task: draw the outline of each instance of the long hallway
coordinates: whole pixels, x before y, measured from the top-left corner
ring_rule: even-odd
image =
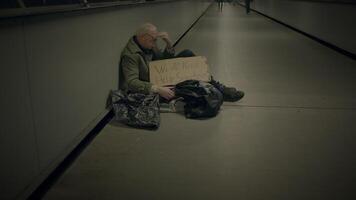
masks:
[[[207,12],[179,43],[176,50],[189,48],[197,54],[206,56],[212,73],[217,80],[245,91],[246,96],[238,103],[225,103],[217,117],[206,120],[190,120],[181,115],[173,113],[161,113],[161,126],[156,132],[130,128],[112,121],[106,126],[46,195],[44,199],[180,199],[244,199],[249,200],[352,199],[356,198],[353,183],[356,178],[355,172],[354,135],[356,131],[356,62],[296,32],[253,12],[247,16],[243,7],[225,3],[222,13],[216,5],[211,6]]]

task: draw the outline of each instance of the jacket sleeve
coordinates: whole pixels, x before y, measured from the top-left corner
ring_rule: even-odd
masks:
[[[123,56],[122,59],[122,70],[123,76],[128,85],[128,90],[132,92],[138,93],[149,94],[151,91],[152,84],[149,82],[145,81],[141,81],[139,78],[139,58],[136,59],[135,56]]]
[[[154,49],[154,55],[153,60],[160,60],[165,59],[174,58],[175,54],[175,50],[174,47],[170,47],[172,48],[165,48],[165,50],[163,52],[158,49]]]

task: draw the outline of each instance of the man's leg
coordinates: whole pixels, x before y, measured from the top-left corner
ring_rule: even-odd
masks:
[[[215,78],[211,77],[211,81],[209,83],[219,90],[223,95],[223,100],[226,101],[230,102],[234,102],[238,101],[244,97],[244,92],[236,89],[237,88],[232,87],[228,87],[221,83],[213,79]]]

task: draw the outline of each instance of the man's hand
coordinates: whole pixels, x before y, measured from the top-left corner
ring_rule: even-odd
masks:
[[[172,99],[175,95],[174,90],[173,92],[171,87],[158,87],[158,94],[164,98],[168,100]]]
[[[168,100],[172,99],[175,95],[174,91],[171,89],[174,87],[162,87],[154,85],[153,87],[152,85],[152,91],[157,93],[162,97]]]
[[[158,37],[162,39],[164,41],[165,41],[168,48],[172,48],[172,43],[167,32],[159,32],[157,36]]]
[[[163,39],[164,40],[170,40],[169,37],[168,33],[166,32],[159,32],[157,36],[158,37]]]

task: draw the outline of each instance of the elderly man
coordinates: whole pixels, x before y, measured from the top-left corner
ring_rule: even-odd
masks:
[[[119,85],[120,89],[129,92],[148,94],[153,93],[157,93],[165,99],[170,100],[175,96],[174,92],[171,87],[163,87],[151,84],[149,80],[149,74],[148,63],[153,60],[158,60],[170,58],[195,56],[194,53],[189,50],[185,50],[176,55],[170,39],[167,32],[158,32],[156,27],[152,24],[146,23],[139,28],[136,33],[128,42],[126,46],[122,51],[119,69]],[[210,83],[223,93],[224,101],[237,101],[245,95],[242,91],[238,91],[234,88],[227,87],[213,80]],[[166,43],[166,49],[162,52],[157,48],[156,42],[159,37]]]

